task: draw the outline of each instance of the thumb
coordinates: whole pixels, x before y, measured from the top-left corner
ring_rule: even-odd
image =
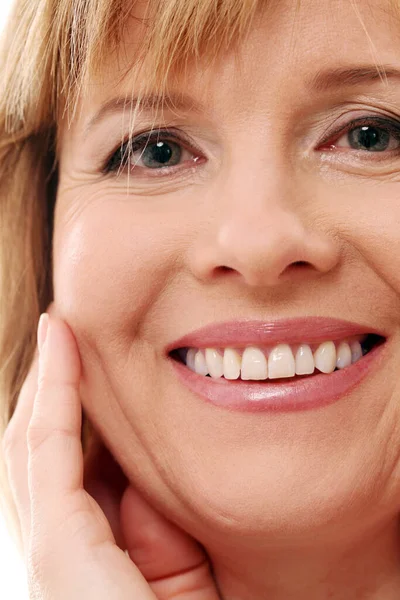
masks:
[[[208,559],[199,543],[149,505],[139,492],[130,484],[122,497],[120,508],[121,527],[125,537],[127,551],[131,559],[140,571],[154,593],[159,600],[172,600],[179,597],[183,597],[187,600],[220,600],[215,581],[212,576]]]

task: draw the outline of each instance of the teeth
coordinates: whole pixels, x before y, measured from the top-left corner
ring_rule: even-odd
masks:
[[[296,353],[295,362],[295,371],[297,375],[311,374],[314,373],[315,366],[314,363],[314,358],[311,349],[308,345],[304,344],[298,348]]]
[[[206,348],[205,353],[205,358],[208,370],[211,377],[215,378],[219,378],[223,376],[224,369],[223,368],[223,356],[215,349]]]
[[[242,361],[240,353],[232,349],[227,348],[224,352],[223,362],[223,366],[224,374],[225,379],[234,380],[240,378],[241,364]]]
[[[336,366],[336,350],[335,345],[332,341],[328,341],[321,344],[315,352],[314,355],[315,367],[324,373],[330,373],[334,371]]]
[[[363,351],[360,341],[366,339],[361,336],[355,336],[345,341],[337,342],[329,341],[323,342],[318,346],[305,343],[294,346],[294,350],[287,344],[281,343],[270,349],[251,346],[239,351],[233,348],[208,348],[204,349],[190,348],[182,348],[179,352],[180,358],[185,362],[189,369],[200,375],[205,376],[209,375],[215,379],[223,377],[228,380],[262,380],[294,377],[296,375],[312,375],[316,369],[323,373],[331,373],[336,369],[343,369],[363,358]]]
[[[249,347],[244,350],[242,357],[241,376],[241,380],[263,380],[268,378],[268,370],[266,357],[260,349],[253,347]]]
[[[351,343],[350,348],[351,348],[352,362],[353,363],[357,362],[362,356],[362,351],[361,344],[356,341]]]
[[[295,360],[290,346],[286,344],[280,344],[273,349],[268,358],[268,366],[269,378],[272,379],[284,377],[291,377],[295,375]]]
[[[352,355],[351,350],[349,344],[345,342],[341,342],[337,350],[337,360],[336,365],[338,369],[342,369],[352,364]]]
[[[200,375],[204,375],[204,376],[208,375],[208,369],[205,358],[204,354],[200,349],[196,352],[194,364],[195,372]]]
[[[186,359],[186,363],[189,368],[193,371],[196,371],[195,366],[195,358],[197,351],[195,348],[190,348],[187,353]]]

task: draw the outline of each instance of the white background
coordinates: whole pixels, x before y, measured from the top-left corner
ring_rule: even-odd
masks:
[[[0,598],[3,600],[28,600],[29,596],[27,590],[25,565],[9,535],[2,513],[0,511]],[[14,0],[0,0],[0,35],[5,22],[10,8]]]

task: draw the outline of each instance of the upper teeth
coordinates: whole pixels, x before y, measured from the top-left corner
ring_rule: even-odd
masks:
[[[204,349],[190,348],[187,353],[185,362],[190,369],[200,375],[209,375],[214,378],[223,377],[227,379],[258,380],[282,378],[314,373],[315,368],[324,373],[332,373],[336,368],[342,369],[358,361],[363,355],[362,348],[360,343],[361,335],[356,338],[339,342],[327,341],[315,346],[313,351],[311,345],[303,343],[292,347],[283,343],[269,349],[252,346],[242,349],[228,348],[224,349],[216,348],[208,348]]]

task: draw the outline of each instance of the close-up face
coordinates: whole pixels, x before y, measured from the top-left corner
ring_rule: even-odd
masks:
[[[262,539],[294,543],[306,533],[342,537],[352,530],[367,528],[398,512],[400,493],[400,386],[397,378],[400,350],[400,24],[388,0],[373,0],[356,4],[339,0],[283,0],[256,17],[238,53],[226,52],[213,63],[201,62],[184,77],[175,79],[169,91],[180,101],[155,116],[149,101],[134,121],[131,161],[122,161],[121,139],[128,140],[130,107],[119,103],[97,115],[104,104],[117,97],[130,98],[140,86],[133,69],[123,80],[119,76],[125,60],[131,60],[143,25],[132,18],[119,57],[112,55],[101,80],[94,82],[70,128],[63,123],[58,193],[55,213],[53,278],[55,307],[76,335],[83,365],[82,400],[86,413],[130,479],[170,518],[210,547],[239,533],[249,536],[248,546]]]

